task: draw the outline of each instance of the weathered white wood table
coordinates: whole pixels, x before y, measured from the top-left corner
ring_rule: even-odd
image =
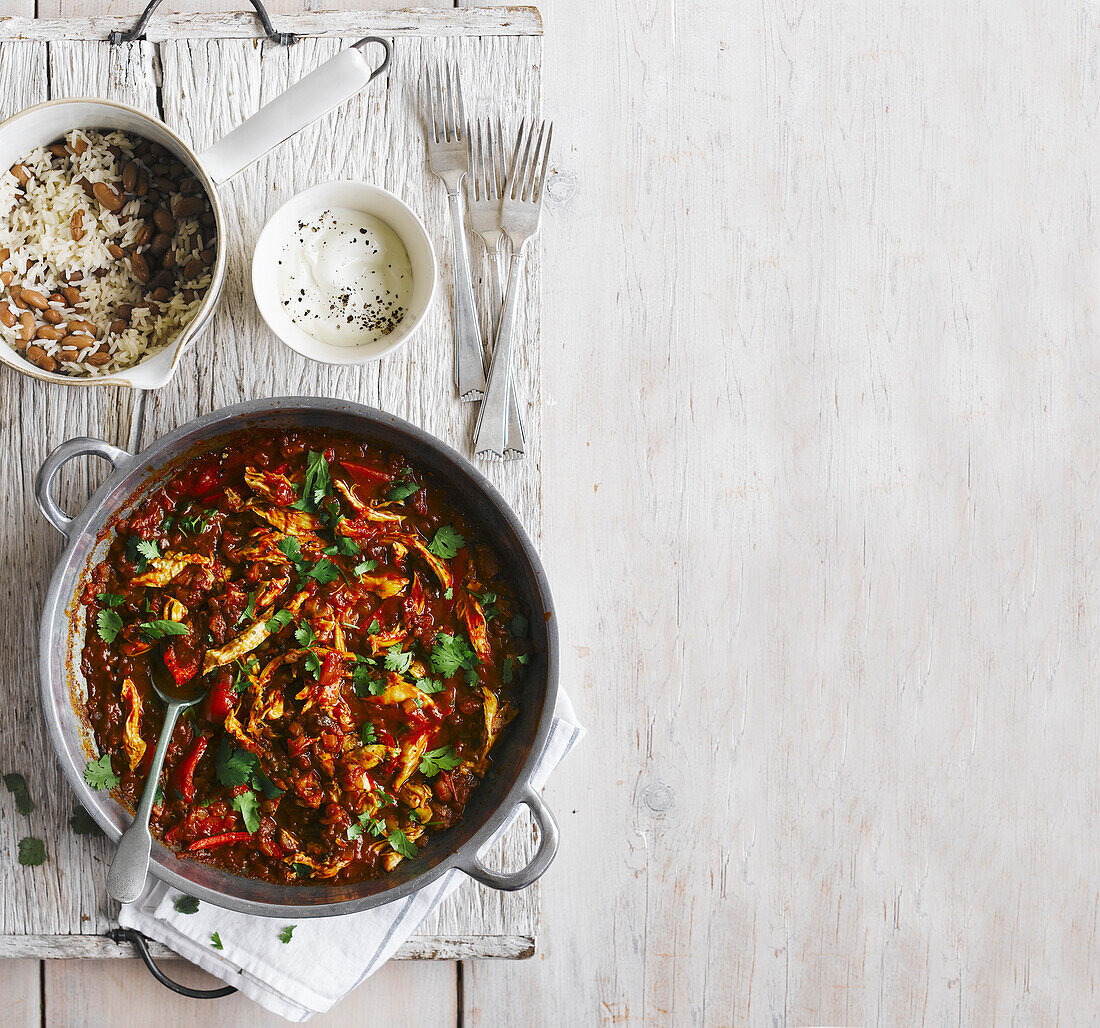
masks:
[[[282,346],[265,327],[252,302],[249,265],[252,244],[267,217],[292,194],[319,181],[359,177],[396,191],[425,218],[438,250],[443,284],[451,278],[450,230],[442,185],[426,170],[418,87],[423,62],[444,56],[460,59],[471,117],[492,97],[506,121],[539,110],[542,23],[533,8],[453,12],[444,18],[427,11],[310,15],[280,20],[280,28],[308,37],[288,49],[257,38],[258,22],[249,15],[157,17],[143,42],[113,46],[103,40],[111,29],[130,27],[132,19],[0,20],[0,115],[50,98],[85,95],[115,98],[160,117],[201,150],[348,43],[370,33],[394,39],[393,65],[369,88],[224,186],[231,261],[217,319],[186,357],[174,382],[145,398],[125,390],[47,386],[8,371],[0,372],[0,466],[4,479],[0,545],[6,565],[0,591],[7,628],[0,636],[4,704],[0,707],[0,770],[24,773],[37,807],[28,819],[0,802],[0,957],[129,956],[132,951],[107,939],[115,915],[102,887],[111,850],[105,841],[74,835],[67,823],[75,803],[52,756],[39,712],[36,661],[38,608],[62,540],[34,509],[30,483],[47,450],[73,435],[93,435],[133,448],[204,412],[247,398],[292,394],[336,396],[378,406],[415,422],[467,453],[477,406],[457,403],[451,379],[451,308],[447,286],[409,347],[380,364],[340,369],[309,363]],[[400,957],[529,956],[534,950],[539,918],[538,887],[508,895],[470,883],[446,903],[401,950]],[[537,539],[541,526],[541,371],[539,359],[540,257],[534,246],[528,262],[518,371],[529,440],[526,460],[485,468]],[[99,478],[95,467],[77,469],[63,484],[62,501],[77,508]],[[20,868],[11,857],[25,834],[45,838],[48,858],[41,868]],[[495,857],[502,866],[524,859],[532,842],[529,821],[515,828]]]

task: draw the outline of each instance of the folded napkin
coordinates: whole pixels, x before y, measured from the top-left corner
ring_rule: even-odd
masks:
[[[284,944],[278,937],[293,919],[264,917],[235,913],[202,901],[194,914],[182,914],[174,908],[180,893],[150,878],[150,884],[140,899],[121,908],[119,924],[141,931],[240,991],[265,1008],[289,1020],[301,1022],[332,1007],[390,958],[427,915],[467,879],[456,869],[447,872],[424,889],[386,905],[358,913],[331,917],[297,919],[291,942]],[[537,790],[585,733],[564,693],[559,693],[549,739],[534,771],[532,783]],[[215,932],[223,948],[218,951],[211,943]],[[498,838],[513,821],[513,816],[494,838]]]

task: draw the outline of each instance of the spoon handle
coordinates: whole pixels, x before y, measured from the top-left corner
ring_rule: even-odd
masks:
[[[140,896],[144,888],[151,850],[151,837],[149,822],[155,796],[171,738],[179,714],[186,704],[168,703],[165,719],[151,763],[147,780],[132,823],[120,840],[106,882],[108,895],[120,902],[132,902]]]

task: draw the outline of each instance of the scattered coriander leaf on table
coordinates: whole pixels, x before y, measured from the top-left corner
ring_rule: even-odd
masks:
[[[74,834],[81,835],[101,836],[105,835],[89,813],[81,805],[74,805],[72,814],[69,819],[69,825]]]
[[[3,777],[6,788],[13,795],[17,812],[23,815],[28,815],[33,811],[35,806],[28,789],[24,776],[19,773],[7,773]]]
[[[18,859],[20,864],[24,866],[38,866],[44,863],[46,858],[45,848],[43,840],[35,837],[24,837],[18,843]]]
[[[284,944],[288,944],[291,940],[294,931],[297,925],[288,925],[283,928],[279,934],[279,940]]]
[[[224,948],[219,933],[215,931],[211,936],[211,946],[217,950],[223,950]]]
[[[199,902],[196,898],[186,895],[182,895],[174,901],[174,908],[178,913],[189,915],[196,913],[199,908]]]

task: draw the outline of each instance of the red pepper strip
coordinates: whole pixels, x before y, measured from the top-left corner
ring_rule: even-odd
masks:
[[[208,743],[207,736],[199,736],[192,748],[181,763],[174,771],[172,775],[172,783],[186,803],[190,803],[194,797],[194,788],[193,777],[196,766],[206,750]]]
[[[188,852],[228,845],[251,840],[252,834],[245,832],[230,832],[198,840],[188,847]]]
[[[177,652],[175,643],[171,643],[164,647],[163,656],[164,664],[173,676],[177,684],[181,685],[195,677],[201,665],[201,654],[189,646],[182,646],[184,656],[182,660]]]
[[[341,460],[340,465],[356,480],[364,484],[370,484],[390,481],[391,477],[389,473],[361,464]]]

